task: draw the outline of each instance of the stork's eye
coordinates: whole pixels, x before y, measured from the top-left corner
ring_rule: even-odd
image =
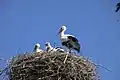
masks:
[[[61,29],[62,30],[64,30],[63,26]]]
[[[48,43],[44,44],[47,46],[48,46]]]

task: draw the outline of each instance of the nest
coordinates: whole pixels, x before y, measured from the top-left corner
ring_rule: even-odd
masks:
[[[42,53],[27,53],[19,55],[18,55],[12,59],[9,65],[10,66],[9,70],[10,68],[9,80],[98,80],[96,69],[96,67],[92,62],[87,59],[83,57],[74,55],[75,54],[59,53],[60,52],[48,53],[44,52]]]

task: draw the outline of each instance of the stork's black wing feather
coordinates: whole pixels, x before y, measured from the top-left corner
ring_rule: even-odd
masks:
[[[54,49],[59,49],[57,48],[64,49],[61,47],[57,47]]]
[[[72,40],[74,42],[78,42],[78,41],[75,37],[71,36],[68,36],[68,39]]]
[[[120,8],[120,7],[117,7],[116,11],[114,12],[118,12],[118,11]]]
[[[117,3],[115,12],[118,12],[120,8],[120,3]]]
[[[116,7],[119,6],[120,6],[120,3],[117,3]]]
[[[33,50],[34,52],[37,48],[37,47],[36,45]]]

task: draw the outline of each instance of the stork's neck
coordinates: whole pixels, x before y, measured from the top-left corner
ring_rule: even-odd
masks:
[[[51,49],[52,49],[54,48],[50,45],[47,46]]]
[[[64,36],[65,31],[62,31],[60,35],[60,36]]]
[[[34,50],[35,48],[35,50],[40,48],[36,46],[35,46]]]

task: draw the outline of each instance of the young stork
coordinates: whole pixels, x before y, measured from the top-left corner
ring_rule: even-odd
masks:
[[[33,52],[42,52],[44,51],[40,49],[40,44],[38,43],[36,44],[35,44]]]
[[[60,33],[60,38],[62,45],[68,48],[70,53],[71,53],[72,48],[73,49],[77,51],[79,54],[80,50],[80,44],[76,37],[72,35],[68,34],[64,34],[66,30],[66,26],[64,24],[60,29],[58,33],[59,35]]]
[[[61,47],[53,48],[49,42],[47,42],[45,43],[46,47],[46,51],[49,52],[56,52],[56,51],[60,52],[64,52],[64,49],[60,48]]]

